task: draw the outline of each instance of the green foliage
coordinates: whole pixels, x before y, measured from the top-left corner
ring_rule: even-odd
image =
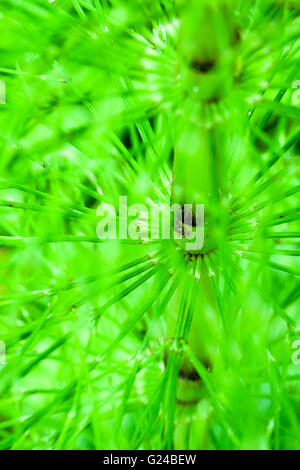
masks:
[[[5,104],[0,104],[0,339],[6,345],[6,364],[0,370],[0,449],[300,449],[300,366],[292,362],[294,340],[299,339],[299,134],[299,2],[279,0],[194,0],[190,2],[167,0],[0,0],[0,78],[5,86]],[[205,203],[206,242],[201,255],[190,254],[171,240],[147,240],[142,233],[138,240],[100,240],[96,234],[98,206],[105,201],[117,207],[120,194],[128,197],[128,204],[143,203],[150,208],[172,203]]]

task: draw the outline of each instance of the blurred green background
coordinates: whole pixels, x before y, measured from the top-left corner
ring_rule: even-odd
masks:
[[[6,362],[0,369],[0,449],[300,449],[300,367],[296,360],[299,331],[299,104],[297,96],[299,73],[299,1],[243,0],[196,1],[148,0],[0,0],[0,75],[1,85],[0,128],[0,337],[6,349]],[[190,254],[171,240],[126,240],[100,240],[96,234],[98,206],[104,202],[118,207],[119,195],[128,196],[128,204],[141,203],[150,209],[163,204],[205,202],[207,244],[200,255]]]

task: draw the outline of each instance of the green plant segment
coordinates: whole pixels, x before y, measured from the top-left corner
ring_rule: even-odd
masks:
[[[299,59],[300,7],[298,1],[260,0],[179,1],[165,0],[0,0],[0,149],[0,449],[300,449],[300,426],[299,311],[299,136]],[[150,210],[164,204],[204,204],[205,245],[195,253],[185,248],[185,240],[151,238],[142,212],[135,221],[138,236],[103,240],[97,234],[98,208],[110,203],[120,218],[119,196],[127,196],[128,205],[142,204]]]

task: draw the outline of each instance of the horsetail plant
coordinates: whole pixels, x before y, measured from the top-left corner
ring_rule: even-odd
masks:
[[[299,404],[299,206],[299,35],[300,29],[299,2],[295,0],[55,0],[1,0],[0,77],[1,82],[0,129],[1,161],[0,186],[0,275],[0,449],[300,449]]]

